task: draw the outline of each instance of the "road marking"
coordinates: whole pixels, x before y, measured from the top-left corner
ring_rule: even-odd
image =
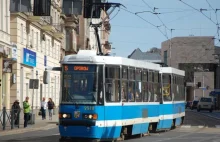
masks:
[[[55,134],[52,135],[55,136],[60,135],[60,133],[59,133]]]

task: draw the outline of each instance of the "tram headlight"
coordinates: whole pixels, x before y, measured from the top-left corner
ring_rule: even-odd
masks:
[[[67,119],[71,118],[71,114],[65,113],[60,113],[59,116],[60,119]]]
[[[83,114],[83,118],[85,119],[96,120],[98,119],[98,115],[96,114]]]

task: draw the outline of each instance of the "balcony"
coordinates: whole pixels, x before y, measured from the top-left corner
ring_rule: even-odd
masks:
[[[52,16],[43,16],[42,19],[43,20],[39,23],[42,25],[42,29],[45,31],[54,32],[56,32],[56,30],[52,23],[53,19],[52,20]]]
[[[73,15],[71,16],[73,17],[69,17],[65,18],[65,27],[76,28],[79,23],[79,18],[77,16]]]
[[[42,21],[42,17],[38,16],[34,16],[32,12],[25,12],[25,14],[29,16],[26,16],[29,18],[27,20],[31,22],[41,22]]]
[[[57,38],[63,39],[64,38],[63,27],[61,24],[55,24],[53,25],[56,30],[53,35],[56,39]]]

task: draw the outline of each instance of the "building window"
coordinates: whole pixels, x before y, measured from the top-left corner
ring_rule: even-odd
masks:
[[[38,41],[39,43],[38,38],[38,32],[36,32],[36,49],[38,50],[39,49],[38,46]]]
[[[54,48],[53,53],[55,60],[56,58],[57,45],[58,44],[54,43]]]
[[[7,20],[5,20],[6,22],[6,33],[8,33],[9,32],[8,27],[9,22],[8,24],[8,17],[9,19],[8,15],[9,17],[8,8],[8,0],[4,1],[6,2],[5,5],[6,5],[5,12],[6,10],[5,14],[5,18],[2,18]],[[3,21],[4,21],[4,20],[3,19]]]
[[[34,32],[32,28],[31,33],[31,44],[33,48],[34,45]]]
[[[21,24],[20,33],[21,44],[22,43],[23,43],[24,38],[23,35],[24,28],[23,24]],[[2,19],[2,21],[3,21],[3,20]]]
[[[164,51],[164,64],[168,65],[168,60],[167,51]]]
[[[56,17],[57,15],[55,11],[54,20],[54,24],[56,24],[57,20],[56,22]]]
[[[48,38],[47,43],[47,55],[50,55],[50,40]]]
[[[1,30],[3,30],[3,21],[5,21],[1,19],[5,19],[4,16],[3,11],[4,13],[3,9],[4,11],[3,4],[3,0],[1,0],[1,5],[0,3],[1,9],[0,17],[1,21]]]

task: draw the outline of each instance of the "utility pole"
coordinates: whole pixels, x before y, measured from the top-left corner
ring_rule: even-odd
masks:
[[[195,92],[196,82],[195,78],[196,80],[195,73],[194,76],[194,99],[192,100],[195,100]]]
[[[204,82],[204,73],[203,76],[203,98],[204,96],[204,85],[205,87]]]
[[[171,53],[172,47],[172,31],[175,29],[171,29],[170,28],[171,32],[170,45],[169,50],[170,48],[170,67],[172,65],[171,61],[171,57],[172,51]]]

